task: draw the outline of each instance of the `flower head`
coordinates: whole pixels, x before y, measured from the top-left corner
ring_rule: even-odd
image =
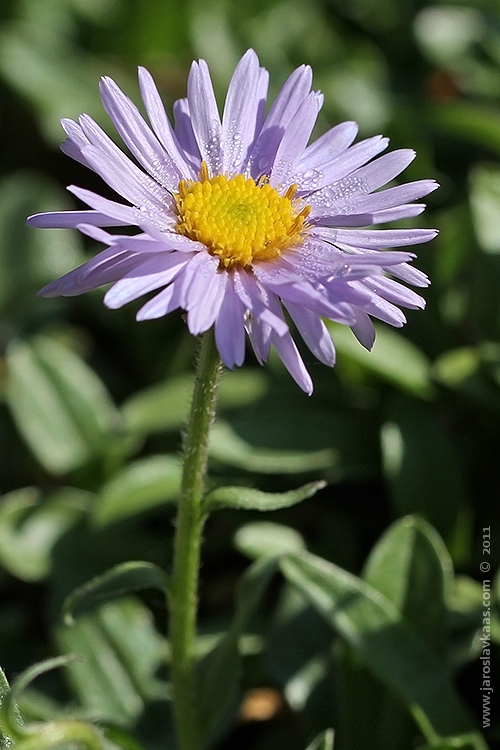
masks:
[[[426,287],[428,277],[408,265],[414,253],[390,249],[426,242],[437,234],[433,229],[373,229],[374,225],[420,215],[425,205],[412,203],[438,187],[431,179],[381,189],[407,167],[416,154],[404,148],[381,156],[389,141],[379,135],[353,144],[358,131],[355,122],[342,122],[308,145],[322,101],[321,93],[311,91],[312,73],[306,65],[292,72],[266,114],[268,75],[252,49],[242,57],[231,79],[221,120],[206,62],[193,63],[188,80],[187,98],[174,103],[175,126],[168,119],[152,77],[144,68],[139,69],[139,83],[149,123],[110,78],[101,79],[102,103],[134,159],[127,157],[89,116],[61,121],[67,137],[62,150],[94,171],[127,203],[110,200],[75,186],[67,188],[88,206],[88,210],[47,213],[30,217],[28,224],[39,227],[74,227],[107,246],[96,257],[45,287],[40,293],[45,296],[74,295],[111,283],[103,301],[109,308],[117,308],[148,293],[154,293],[137,313],[138,320],[156,319],[180,307],[187,312],[187,326],[194,336],[215,326],[216,344],[224,364],[230,368],[243,364],[246,332],[260,363],[267,360],[272,345],[301,389],[312,393],[312,382],[291,335],[288,320],[292,320],[311,352],[325,364],[334,365],[335,349],[322,317],[348,325],[363,345],[370,349],[375,337],[370,315],[398,327],[406,321],[399,307],[422,308],[425,301],[399,281]],[[133,236],[116,228],[127,226],[137,229]]]

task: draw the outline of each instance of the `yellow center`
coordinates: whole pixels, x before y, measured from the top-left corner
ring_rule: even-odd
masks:
[[[181,180],[175,198],[178,214],[177,232],[204,244],[212,254],[220,258],[221,267],[250,266],[254,260],[265,261],[275,258],[302,239],[308,227],[305,220],[312,209],[308,206],[300,208],[299,201],[294,198],[298,186],[292,185],[282,196],[267,182],[262,180],[257,183],[241,174],[229,179],[222,175],[210,178],[204,162],[201,169],[199,182]]]

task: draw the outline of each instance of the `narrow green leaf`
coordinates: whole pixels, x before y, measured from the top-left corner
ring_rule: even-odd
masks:
[[[81,465],[92,456],[107,454],[118,438],[123,439],[120,414],[113,404],[103,384],[94,372],[73,352],[55,340],[40,335],[29,343],[21,342],[11,345],[7,353],[7,399],[19,430],[35,455],[45,468],[54,473],[65,473]]]
[[[168,578],[166,573],[158,566],[151,563],[140,561],[133,561],[120,564],[91,580],[74,591],[66,599],[63,608],[63,613],[66,624],[70,625],[74,623],[74,612],[79,609],[86,608],[98,602],[122,596],[127,593],[145,589],[157,589],[166,595],[168,587]]]
[[[269,522],[255,522],[244,525],[236,533],[234,539],[235,546],[241,552],[252,559],[267,558],[273,558],[293,552],[299,551],[305,548],[304,540],[297,530],[282,525]]]
[[[81,615],[72,626],[62,626],[56,634],[62,652],[80,655],[82,660],[69,665],[68,672],[73,688],[83,707],[93,717],[114,723],[121,727],[131,726],[142,712],[146,701],[167,699],[167,687],[155,677],[159,667],[166,657],[166,642],[156,631],[151,614],[145,606],[136,599],[128,597],[118,601],[108,602],[92,612]]]
[[[10,691],[10,686],[2,668],[0,668],[0,749],[5,750],[12,746],[12,740],[8,733],[7,727],[5,723],[4,713],[5,707],[5,702]]]
[[[212,428],[209,450],[212,458],[224,464],[257,473],[302,473],[333,466],[337,463],[338,457],[336,451],[331,449],[314,451],[275,450],[267,448],[257,448],[246,442],[232,429],[228,423],[218,420]]]
[[[177,458],[173,456],[166,455],[162,456],[150,456],[135,461],[129,464],[104,485],[98,496],[94,507],[93,520],[99,528],[134,515],[151,508],[177,499],[180,487],[181,475],[181,466]]]
[[[281,493],[266,493],[255,489],[238,486],[224,486],[213,491],[207,496],[205,503],[207,510],[212,510],[227,507],[239,508],[247,510],[270,511],[291,507],[312,496],[327,485],[325,481],[317,481],[305,485],[295,490]]]
[[[333,750],[334,742],[334,733],[333,729],[327,729],[316,737],[313,742],[309,744],[306,750]]]
[[[33,488],[23,488],[3,496],[0,506],[0,565],[17,577],[27,581],[38,581],[46,577],[51,570],[52,562],[52,549],[65,532],[80,520],[88,511],[90,497],[89,493],[74,489],[65,489],[44,500],[40,498],[38,491]]]
[[[456,692],[446,669],[413,629],[405,622],[395,606],[382,594],[353,575],[321,559],[304,551],[284,557],[280,565],[286,578],[298,588],[317,610],[345,639],[354,649],[376,677],[395,691],[413,713],[425,733],[430,726],[435,734],[447,735],[462,731],[470,731],[473,725],[464,706]],[[420,717],[424,717],[429,727],[424,727]]]
[[[434,529],[422,519],[414,517],[406,517],[394,523],[381,538],[373,549],[367,561],[363,576],[364,580],[374,588],[382,593],[398,610],[403,618],[410,622],[423,639],[443,657],[446,646],[446,623],[447,613],[446,600],[450,593],[453,583],[453,572],[452,561],[442,540]]]
[[[327,322],[340,355],[348,357],[360,365],[367,371],[398,387],[403,391],[427,400],[433,396],[433,388],[430,378],[430,363],[424,353],[401,334],[389,327],[380,325],[376,327],[376,339],[372,351],[369,352],[361,346],[347,326],[333,323]]]
[[[248,568],[239,583],[236,595],[236,610],[230,626],[226,634],[216,647],[199,665],[199,677],[200,691],[199,696],[200,716],[203,730],[206,735],[210,735],[215,729],[230,705],[237,689],[241,666],[241,656],[239,648],[239,640],[252,615],[256,610],[272,577],[276,571],[276,560],[258,560]]]

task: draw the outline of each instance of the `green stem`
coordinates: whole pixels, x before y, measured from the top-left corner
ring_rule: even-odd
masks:
[[[173,566],[169,602],[170,616],[171,670],[173,690],[173,706],[178,740],[179,750],[200,750],[202,743],[196,707],[195,682],[195,648],[200,553],[204,515],[202,504],[207,461],[209,432],[214,418],[216,390],[220,366],[220,360],[215,346],[213,330],[203,334],[197,367],[196,378],[189,420],[184,440],[183,459],[183,475],[177,515]]]

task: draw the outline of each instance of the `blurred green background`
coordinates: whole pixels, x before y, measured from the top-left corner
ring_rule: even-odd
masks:
[[[344,119],[356,119],[362,136],[389,134],[392,148],[411,147],[419,152],[404,179],[436,178],[443,187],[429,197],[427,212],[414,225],[439,227],[439,238],[418,250],[417,264],[432,278],[425,312],[409,312],[407,327],[398,331],[380,325],[373,353],[364,352],[347,329],[332,325],[339,361],[332,372],[303,351],[316,386],[310,399],[295,386],[277,359],[260,369],[249,354],[245,368],[225,378],[221,393],[221,418],[213,435],[211,480],[284,491],[315,478],[326,478],[329,487],[298,507],[272,514],[272,520],[299,529],[314,552],[359,575],[373,545],[394,520],[413,513],[431,523],[442,537],[458,576],[447,595],[444,627],[449,664],[477,725],[481,726],[480,665],[482,529],[491,528],[491,582],[498,602],[499,583],[492,580],[500,559],[500,11],[498,2],[422,2],[406,0],[184,0],[2,0],[0,7],[0,488],[0,590],[0,662],[10,676],[56,650],[78,648],[58,625],[61,602],[71,589],[116,562],[139,558],[167,564],[173,501],[178,490],[180,430],[187,406],[195,342],[187,335],[180,315],[137,325],[133,305],[122,311],[106,311],[101,290],[75,299],[40,300],[35,290],[93,254],[97,248],[74,232],[29,230],[23,225],[27,214],[73,206],[63,187],[72,183],[110,195],[95,175],[58,152],[62,134],[58,119],[88,112],[114,136],[98,97],[98,77],[109,74],[139,103],[136,67],[144,64],[154,75],[167,107],[184,94],[190,61],[201,56],[208,61],[220,102],[238,57],[251,45],[270,72],[272,96],[293,68],[305,62],[314,68],[314,86],[326,95],[316,134]],[[266,721],[240,723],[230,741],[243,748],[302,747],[314,729],[336,726],[339,750],[407,748],[417,735],[407,713],[355,664],[339,653],[332,684],[317,698],[282,707]],[[247,563],[231,542],[236,528],[259,514],[230,511],[214,515],[207,526],[201,602],[203,629],[214,633],[230,612],[234,582]],[[132,688],[135,709],[107,707],[109,721],[138,728],[147,748],[156,748],[143,706],[156,695],[147,675],[144,688]],[[290,676],[273,656],[257,657],[250,643],[245,688],[271,686],[281,695]],[[62,678],[53,678],[26,700],[34,717],[47,717],[68,696]],[[123,621],[143,617],[144,633],[153,627],[142,606],[132,599],[116,611]],[[99,706],[99,688],[74,678],[74,689],[83,706]],[[260,634],[279,629],[280,613],[274,615],[269,601],[255,627]],[[305,648],[309,631],[297,627],[283,651]],[[151,647],[150,672],[163,660],[161,646]],[[492,747],[500,741],[499,720],[487,733]],[[149,602],[162,629],[163,608],[155,599]],[[492,670],[500,694],[498,652]]]

